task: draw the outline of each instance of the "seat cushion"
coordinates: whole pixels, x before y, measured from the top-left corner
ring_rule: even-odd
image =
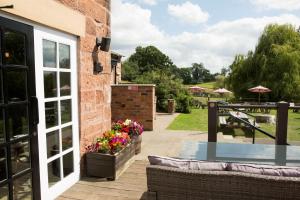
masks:
[[[221,171],[225,171],[227,168],[227,163],[217,162],[202,161],[194,160],[180,159],[167,157],[157,156],[153,156],[151,155],[147,157],[151,165],[156,165],[172,167],[181,169],[194,170],[202,170]]]
[[[231,171],[239,172],[252,173],[266,175],[276,176],[293,177],[300,177],[300,168],[296,167],[279,166],[265,165],[258,164],[238,163],[228,163],[228,170]]]

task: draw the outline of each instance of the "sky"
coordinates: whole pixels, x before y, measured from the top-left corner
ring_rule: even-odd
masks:
[[[246,54],[250,50],[254,50],[259,38],[265,26],[271,23],[285,24],[289,23],[298,28],[300,25],[300,0],[112,0],[112,16],[111,20],[112,26],[112,50],[113,50],[125,56],[124,61],[134,52],[137,46],[144,46],[153,45],[160,49],[164,54],[168,55],[175,64],[179,67],[191,67],[192,63],[203,63],[205,67],[214,73],[220,71],[222,67],[228,67],[233,61],[236,54]]]

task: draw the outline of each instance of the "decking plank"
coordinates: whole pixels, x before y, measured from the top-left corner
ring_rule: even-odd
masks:
[[[100,199],[111,200],[142,200],[146,199],[145,192],[147,191],[146,166],[149,163],[146,161],[135,161],[119,178],[118,180],[112,181],[107,181],[106,179],[102,179],[89,177],[85,177],[60,196],[57,200],[82,200],[80,199],[89,200],[95,200]]]

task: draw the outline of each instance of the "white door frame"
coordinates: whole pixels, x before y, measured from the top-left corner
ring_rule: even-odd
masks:
[[[36,93],[39,103],[39,116],[40,122],[38,126],[39,142],[40,179],[41,193],[41,199],[53,199],[55,198],[78,181],[80,176],[80,152],[79,141],[78,118],[78,93],[77,70],[77,37],[47,28],[39,26],[34,26],[35,58],[36,88]],[[53,128],[46,129],[45,116],[45,102],[50,101],[44,99],[44,77],[43,72],[45,68],[43,66],[43,39],[49,40],[57,43],[65,44],[70,46],[70,69],[58,69],[63,72],[71,72],[71,96],[63,97],[51,98],[51,100],[62,100],[71,98],[72,106],[72,121],[64,125],[59,124],[59,125]],[[68,126],[72,125],[73,138],[73,148],[69,149],[54,156],[52,158],[60,158],[60,166],[62,166],[62,162],[61,156],[69,152],[73,151],[73,156],[74,172],[63,179],[62,171],[62,167],[60,172],[62,180],[49,188],[48,185],[48,162],[55,159],[47,158],[47,153],[46,132],[49,132]],[[58,72],[56,68],[51,69],[47,67],[47,71],[53,70]],[[60,105],[58,105],[58,113],[60,113]],[[59,88],[59,78],[57,78],[58,83],[57,88]],[[61,130],[59,136],[61,137]],[[60,140],[60,147],[61,145],[61,138]]]

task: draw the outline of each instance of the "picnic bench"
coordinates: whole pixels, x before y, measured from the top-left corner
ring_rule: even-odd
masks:
[[[224,116],[219,116],[219,123],[220,127],[228,126],[227,125],[226,117]]]
[[[261,126],[256,122],[254,122],[254,120],[249,118],[248,115],[242,112],[236,111],[231,111],[229,112],[230,116],[228,120],[229,121],[232,123],[237,122],[238,122],[238,123],[240,127],[241,122],[245,121],[247,123],[244,123],[245,126],[249,126],[249,124],[253,125],[258,128]]]

